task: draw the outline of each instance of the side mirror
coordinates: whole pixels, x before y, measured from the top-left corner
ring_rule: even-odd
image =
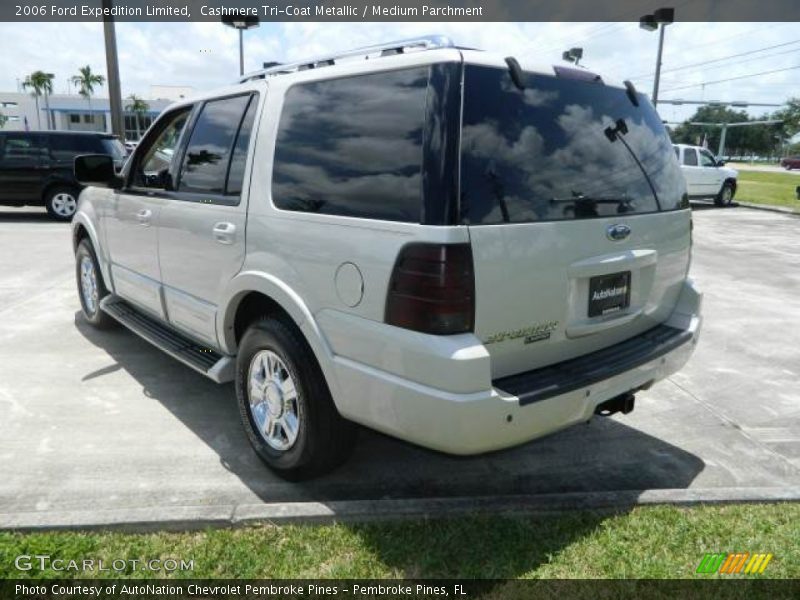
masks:
[[[120,189],[123,183],[123,179],[117,175],[114,160],[111,156],[100,154],[84,155],[76,156],[74,162],[74,171],[75,177],[79,183],[85,186],[105,187],[115,189]]]
[[[717,166],[720,167],[725,165],[727,163],[723,160],[717,160],[716,163]]]

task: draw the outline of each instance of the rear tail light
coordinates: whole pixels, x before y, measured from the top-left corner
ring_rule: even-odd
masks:
[[[404,328],[431,334],[443,335],[469,332],[473,330],[475,306],[474,276],[471,246],[467,244],[445,244],[413,243],[404,247],[399,254],[390,280],[386,308],[385,321],[389,324]]]

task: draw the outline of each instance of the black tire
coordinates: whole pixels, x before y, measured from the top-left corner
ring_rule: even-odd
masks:
[[[722,187],[719,193],[714,200],[714,204],[719,207],[728,207],[732,203],[734,192],[734,185],[730,182],[725,182]]]
[[[282,317],[265,317],[251,324],[243,336],[238,352],[235,384],[240,415],[247,437],[258,455],[272,470],[285,479],[296,481],[309,478],[330,471],[348,458],[354,446],[357,430],[356,425],[342,417],[335,407],[323,374],[309,346],[295,324]],[[280,450],[271,446],[260,432],[250,407],[250,387],[249,383],[251,364],[261,351],[272,351],[283,363],[295,384],[298,419],[297,438],[287,450]]]
[[[74,187],[67,185],[57,185],[50,188],[45,192],[44,203],[49,216],[53,219],[59,221],[70,221],[76,212],[80,190]]]
[[[99,329],[106,329],[115,325],[116,321],[100,309],[100,301],[109,293],[103,282],[102,275],[95,253],[89,240],[84,238],[78,245],[76,252],[76,281],[83,317],[92,326]],[[90,260],[95,276],[96,297],[93,308],[85,296],[82,279],[83,260]]]

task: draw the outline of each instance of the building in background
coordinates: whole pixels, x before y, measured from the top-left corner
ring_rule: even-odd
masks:
[[[55,126],[55,130],[111,132],[110,104],[108,98],[92,97],[91,102],[78,95],[53,94],[49,98],[50,119]],[[28,93],[16,92],[0,92],[0,112],[8,118],[3,130],[47,130],[48,117],[43,96],[39,98],[39,114],[37,115],[35,99]],[[151,89],[150,99],[146,99],[150,111],[138,117],[139,123],[137,127],[137,115],[129,111],[125,111],[124,116],[126,141],[137,141],[159,114],[173,102],[190,95],[194,92],[193,88],[180,86],[167,86],[153,85]],[[123,106],[128,102],[123,98]]]

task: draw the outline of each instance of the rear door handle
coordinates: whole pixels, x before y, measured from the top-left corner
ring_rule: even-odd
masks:
[[[236,226],[229,222],[217,222],[212,229],[214,239],[219,243],[228,245],[233,243],[235,239]]]
[[[145,226],[151,226],[152,211],[149,209],[140,209],[136,214],[136,219],[140,225]]]

